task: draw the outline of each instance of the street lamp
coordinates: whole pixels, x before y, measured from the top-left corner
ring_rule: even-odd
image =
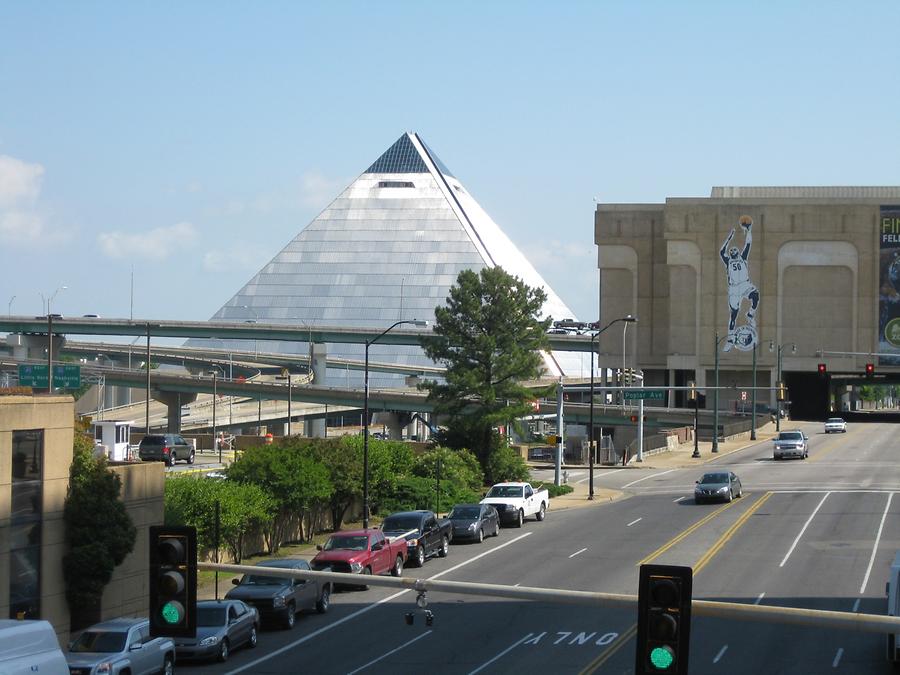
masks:
[[[213,401],[212,424],[212,435],[214,447],[218,449],[219,459],[219,463],[222,464],[222,445],[218,442],[216,430],[216,415],[217,393],[217,381],[219,369],[219,366],[213,365],[213,369],[208,372],[213,376]]]
[[[286,381],[288,389],[288,407],[287,411],[288,437],[292,436],[292,400],[291,377],[290,368],[286,368],[281,372],[287,371],[287,376],[276,376],[276,380]]]
[[[730,336],[726,335],[720,337],[718,331],[716,331],[714,345],[715,369],[714,406],[713,436],[711,452],[718,453],[718,432],[719,428],[718,424],[719,402],[719,344]]]
[[[428,321],[414,319],[397,321],[372,339],[365,342],[364,381],[364,418],[363,422],[364,448],[363,505],[363,521],[364,529],[368,529],[369,525],[369,477],[368,454],[368,431],[369,421],[368,408],[369,386],[369,347],[389,332],[398,326],[406,324],[421,327],[428,326]]]
[[[796,343],[784,344],[780,344],[776,345],[774,341],[769,341],[769,352],[775,351],[777,346],[777,366],[776,389],[776,431],[780,431],[781,410],[782,396],[781,394],[782,390],[781,379],[782,381],[782,353],[785,347],[790,346],[792,354],[796,354]]]
[[[693,401],[695,414],[694,417],[694,448],[692,458],[700,458],[698,434],[698,408],[699,398],[694,381],[689,381],[688,386],[690,387],[689,396],[689,400]]]
[[[16,297],[14,294],[10,299],[8,303],[8,318],[11,317],[11,307]]]
[[[624,317],[619,318],[612,321],[594,334],[591,339],[591,365],[590,372],[589,433],[588,437],[589,443],[589,491],[588,500],[594,500],[594,448],[593,444],[594,422],[593,424],[594,414],[594,342],[600,335],[614,324],[621,321],[627,329],[628,323],[637,323],[637,318],[629,314]],[[588,325],[595,330],[599,322]],[[623,339],[623,364],[624,362],[624,337]]]
[[[51,303],[60,290],[64,290],[68,287],[64,285],[58,287],[46,302],[48,329],[48,393],[53,393],[53,379],[52,356],[52,324]],[[41,293],[42,303],[45,297]]]
[[[239,307],[247,310],[253,314],[254,318],[253,320],[246,320],[245,323],[259,323],[259,316],[257,312],[251,307],[247,305],[241,305]],[[255,358],[258,359],[258,340],[254,338],[254,344]]]

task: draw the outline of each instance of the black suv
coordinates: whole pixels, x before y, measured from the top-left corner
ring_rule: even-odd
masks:
[[[178,460],[183,460],[190,464],[194,463],[195,454],[193,446],[177,434],[167,434],[163,435],[150,435],[144,436],[139,445],[139,458],[143,461],[164,461],[167,466],[171,466]]]

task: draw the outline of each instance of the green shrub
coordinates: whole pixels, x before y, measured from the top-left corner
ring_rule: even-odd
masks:
[[[438,498],[438,485],[434,479],[417,476],[407,476],[398,480],[393,493],[382,500],[377,506],[377,512],[381,515],[386,516],[395,512],[422,509],[435,510],[439,513],[447,513],[453,505],[461,503],[477,503],[480,499],[479,493],[444,480],[440,482],[440,496],[438,508],[435,508]]]
[[[564,484],[558,486],[553,483],[536,483],[532,485],[536,490],[541,489],[548,489],[548,495],[551,499],[563,495],[572,493],[574,489],[572,486]]]
[[[527,464],[518,452],[507,446],[500,446],[487,458],[486,477],[489,484],[494,484],[499,482],[522,481],[529,481],[530,474]]]

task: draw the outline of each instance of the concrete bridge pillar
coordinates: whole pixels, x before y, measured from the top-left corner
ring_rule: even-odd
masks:
[[[17,360],[46,358],[46,352],[48,343],[47,336],[35,335],[9,334],[6,338],[6,343],[12,350],[12,357]],[[56,356],[65,344],[66,340],[65,336],[53,334],[52,342],[53,354]]]
[[[167,432],[172,433],[181,433],[181,407],[195,401],[197,397],[196,393],[177,392],[167,391],[153,391],[153,398],[167,406]]]
[[[310,354],[310,370],[312,374],[313,382],[319,384],[324,384],[326,380],[326,369],[327,345],[323,343],[312,343]],[[324,438],[326,435],[326,421],[323,417],[322,419],[315,419],[311,421],[311,431],[310,436],[316,438]]]

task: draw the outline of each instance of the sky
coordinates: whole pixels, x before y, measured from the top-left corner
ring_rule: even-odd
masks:
[[[67,2],[2,0],[0,12],[0,310],[20,315],[43,314],[43,299],[53,297],[53,313],[143,319],[207,320],[405,131],[417,131],[582,321],[595,320],[598,309],[597,250],[592,237],[595,203],[661,203],[668,197],[704,197],[717,185],[900,185],[900,44],[889,27],[900,24],[900,2],[879,2],[468,2]]]

